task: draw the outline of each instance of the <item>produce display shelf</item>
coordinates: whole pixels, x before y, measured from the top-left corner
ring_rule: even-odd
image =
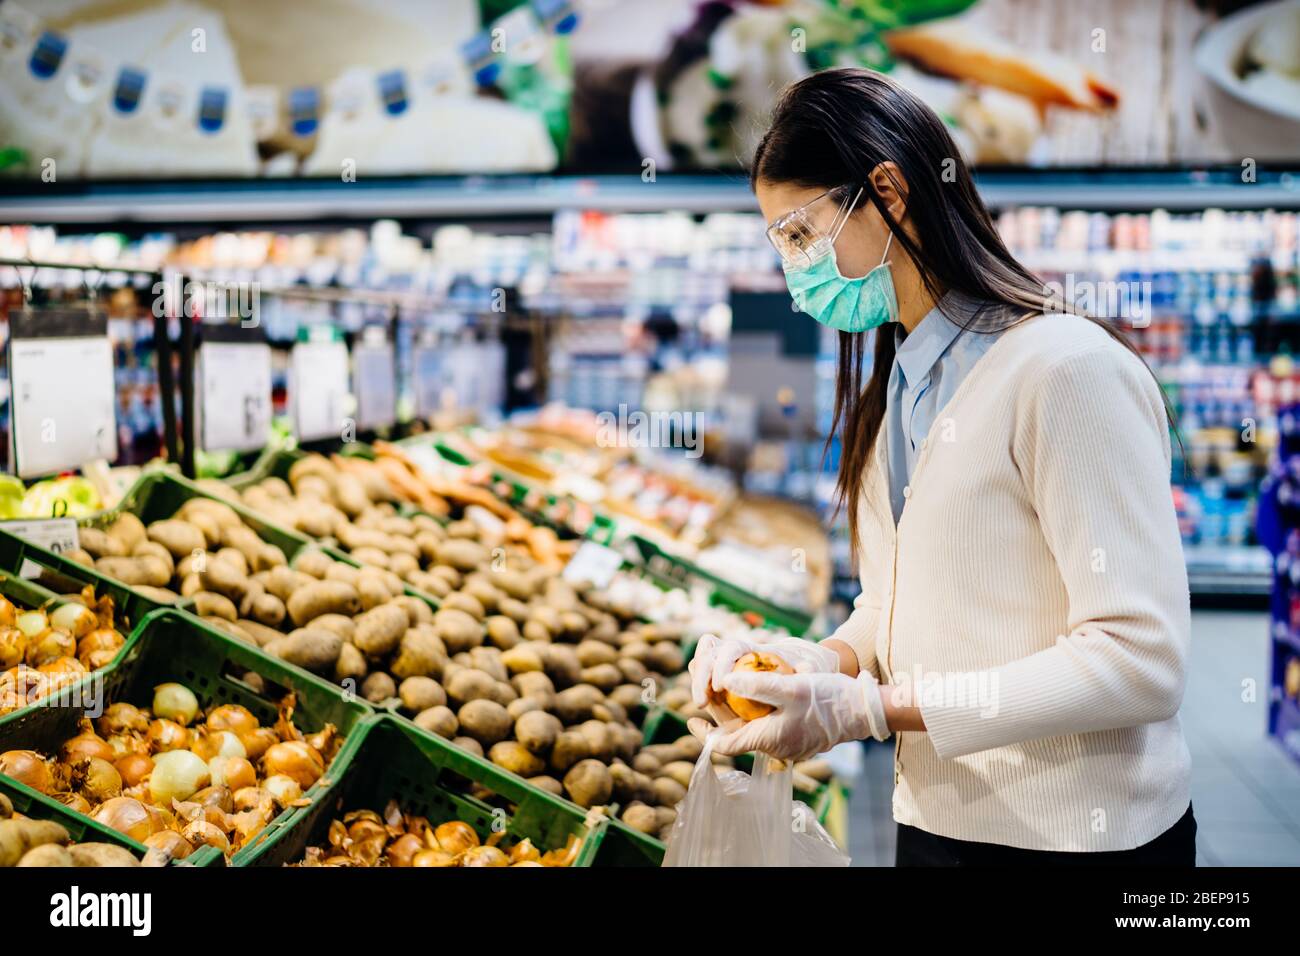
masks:
[[[494,833],[503,831],[512,838],[529,838],[539,850],[562,849],[572,834],[581,841],[573,866],[598,866],[608,821],[604,814],[587,812],[438,737],[385,714],[372,719],[357,731],[358,745],[349,765],[339,772],[318,799],[278,835],[255,862],[261,867],[301,862],[308,847],[326,844],[330,821],[353,809],[370,809],[382,814],[389,801],[396,798],[403,812],[425,816],[434,826],[456,818],[470,824],[484,842]]]
[[[263,726],[272,726],[277,718],[279,701],[291,691],[295,696],[294,724],[303,732],[313,733],[332,723],[345,740],[326,772],[303,796],[312,803],[330,787],[333,778],[345,770],[362,737],[354,732],[375,713],[365,702],[346,698],[336,686],[266,654],[251,645],[225,635],[186,611],[164,608],[150,613],[133,634],[115,662],[78,683],[57,701],[47,701],[0,718],[0,751],[23,748],[56,754],[63,742],[77,734],[84,709],[57,705],[75,694],[103,706],[121,701],[147,706],[157,685],[176,681],[194,692],[204,710],[220,704],[240,704],[252,712]],[[231,857],[228,864],[239,867],[255,861],[308,810],[311,805],[282,812],[263,831]],[[19,788],[29,800],[60,807],[55,800],[7,779],[6,784]],[[145,846],[123,836],[130,848],[143,854]],[[258,675],[260,687],[245,679],[249,673]]]

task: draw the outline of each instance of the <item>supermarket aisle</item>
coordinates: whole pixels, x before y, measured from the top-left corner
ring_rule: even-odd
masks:
[[[1193,649],[1188,687],[1182,713],[1193,760],[1193,801],[1199,824],[1198,845],[1200,865],[1300,866],[1300,770],[1265,733],[1269,669],[1267,635],[1268,617],[1265,613],[1205,612],[1193,614]],[[854,866],[893,865],[894,826],[889,813],[892,748],[882,745],[867,747],[864,776],[858,780],[851,803],[851,854]],[[1243,701],[1244,683],[1252,679],[1258,692],[1254,701]]]

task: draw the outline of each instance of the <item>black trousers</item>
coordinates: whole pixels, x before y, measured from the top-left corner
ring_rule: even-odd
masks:
[[[1140,866],[1195,867],[1195,839],[1197,827],[1190,804],[1184,816],[1169,829],[1148,843],[1129,850],[1096,852],[1039,851],[988,843],[966,841],[936,835],[914,827],[898,824],[896,866]]]

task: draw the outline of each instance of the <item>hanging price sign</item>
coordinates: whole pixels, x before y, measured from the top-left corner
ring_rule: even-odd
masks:
[[[95,458],[116,459],[118,452],[115,413],[115,391],[112,346],[107,336],[107,322],[104,313],[67,309],[25,309],[11,311],[8,356],[11,393],[11,458],[16,474],[23,478],[38,477],[74,469]]]
[[[380,326],[367,326],[353,347],[353,377],[357,405],[356,418],[358,428],[363,431],[389,427],[396,421],[396,370],[394,349]]]
[[[431,419],[442,407],[442,397],[450,382],[446,359],[446,352],[437,345],[420,345],[413,350],[413,387],[417,418]]]
[[[343,436],[349,426],[353,403],[349,388],[349,357],[346,345],[335,337],[320,335],[308,341],[295,343],[291,353],[290,386],[291,417],[295,436],[301,441],[312,441]]]
[[[270,432],[272,413],[272,352],[260,330],[232,325],[205,325],[201,326],[202,341],[198,353],[198,408],[201,442],[203,449],[245,451],[259,449],[265,445]]]

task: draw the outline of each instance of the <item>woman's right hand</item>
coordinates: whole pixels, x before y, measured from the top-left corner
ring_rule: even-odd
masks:
[[[700,638],[688,669],[692,680],[692,700],[696,706],[708,710],[719,725],[734,717],[723,701],[723,693],[719,690],[726,675],[730,674],[738,660],[746,654],[755,651],[768,651],[778,656],[799,673],[838,673],[840,669],[840,656],[835,650],[804,639],[790,637],[764,642],[735,637],[721,639],[711,634],[705,634]]]

